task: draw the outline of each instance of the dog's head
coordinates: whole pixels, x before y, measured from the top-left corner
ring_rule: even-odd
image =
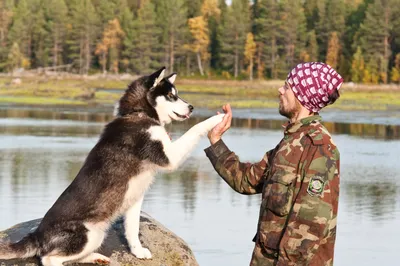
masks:
[[[182,121],[190,117],[194,107],[178,96],[178,91],[174,85],[177,74],[174,73],[164,78],[165,66],[148,76],[144,76],[132,82],[120,100],[117,114],[122,116],[138,112],[144,112],[151,117],[157,119],[163,124],[167,124],[175,120]]]

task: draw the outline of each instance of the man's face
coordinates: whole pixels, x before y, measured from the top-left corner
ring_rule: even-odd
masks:
[[[290,119],[295,116],[299,113],[301,109],[301,105],[297,99],[296,98],[292,90],[287,82],[285,82],[285,85],[278,89],[280,102],[279,103],[279,113],[284,116]]]

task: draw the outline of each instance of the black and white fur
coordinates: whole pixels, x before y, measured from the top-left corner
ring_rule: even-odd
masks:
[[[126,237],[131,251],[137,258],[151,259],[151,252],[142,246],[138,238],[140,213],[144,195],[158,170],[175,170],[193,149],[198,140],[222,120],[223,115],[216,115],[190,128],[185,134],[175,141],[171,141],[164,126],[174,120],[183,121],[191,115],[193,107],[178,96],[178,92],[174,85],[176,73],[164,78],[165,67],[150,75],[142,77],[132,82],[120,100],[116,118],[106,125],[98,142],[88,155],[84,164],[74,180],[45,215],[40,225],[35,231],[16,243],[0,243],[0,259],[22,258],[39,256],[44,266],[60,266],[64,263],[78,262],[82,263],[109,262],[109,258],[95,252],[101,245],[112,222],[121,215],[125,216]]]

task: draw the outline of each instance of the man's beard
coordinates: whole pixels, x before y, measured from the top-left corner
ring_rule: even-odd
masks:
[[[283,116],[288,117],[286,118],[291,119],[297,115],[300,111],[301,107],[300,102],[299,104],[296,100],[295,106],[288,109],[284,109],[282,105],[279,106],[279,113]]]

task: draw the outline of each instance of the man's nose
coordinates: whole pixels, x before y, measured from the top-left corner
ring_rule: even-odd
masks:
[[[278,90],[281,96],[282,95],[283,95],[285,91],[285,89],[283,86],[278,89]]]

